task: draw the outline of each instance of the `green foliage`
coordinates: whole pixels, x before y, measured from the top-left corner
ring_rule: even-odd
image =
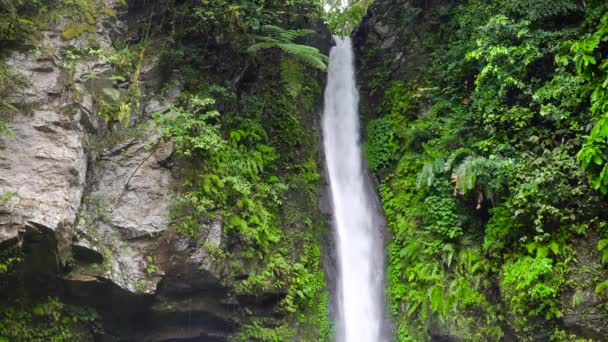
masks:
[[[424,220],[429,223],[426,228],[430,233],[439,235],[442,239],[451,240],[461,236],[463,233],[461,228],[458,223],[458,218],[455,213],[456,207],[456,203],[454,199],[446,196],[429,196],[424,200],[425,208],[425,215]]]
[[[151,256],[147,256],[146,259],[146,271],[149,276],[150,276],[157,272],[157,267],[154,263],[154,258]]]
[[[608,288],[608,279],[598,284],[595,288],[595,293],[600,294],[605,292]]]
[[[375,171],[382,168],[387,167],[394,157],[396,151],[398,146],[394,138],[395,134],[393,125],[388,119],[382,118],[368,121],[367,132],[368,138],[365,147],[366,157],[371,171]]]
[[[410,110],[415,108],[415,106],[419,104],[420,96],[421,95],[413,86],[401,81],[393,81],[385,90],[383,99],[380,110],[387,115],[393,115],[391,119],[396,120],[403,117],[412,119],[412,116],[406,115],[411,113]]]
[[[94,331],[99,333],[99,325],[97,313],[93,310],[85,307],[78,307],[66,305],[55,298],[49,297],[46,301],[35,304],[19,303],[14,306],[1,309],[0,314],[0,341],[77,341],[91,337],[83,334],[88,330],[89,334]]]
[[[174,40],[179,41],[185,37],[198,36],[202,39],[207,40],[212,44],[227,45],[238,48],[251,43],[247,35],[259,30],[263,23],[285,27],[293,27],[302,24],[304,17],[314,20],[319,18],[321,11],[319,0],[292,0],[288,1],[270,0],[246,0],[237,2],[226,0],[187,0],[176,6],[175,11],[175,18],[183,22],[183,26],[174,24],[172,35]]]
[[[48,11],[48,5],[56,5],[56,1],[49,1],[48,4],[40,1],[4,1],[0,3],[0,45],[8,45],[22,41],[30,41],[33,37],[38,29],[36,24],[31,20],[37,15]]]
[[[521,235],[525,227],[514,218],[510,210],[504,206],[498,206],[490,210],[491,215],[486,226],[483,246],[484,250],[491,253],[498,258],[503,248],[513,243],[517,237]]]
[[[248,47],[246,51],[250,53],[255,53],[263,49],[278,48],[290,56],[307,65],[322,71],[326,70],[329,59],[326,55],[322,54],[318,49],[311,46],[293,43],[298,38],[314,33],[312,30],[304,29],[287,30],[277,26],[271,25],[262,25],[260,29],[261,35],[254,36],[256,43]]]
[[[597,246],[598,250],[602,252],[602,261],[604,264],[608,264],[608,239],[600,239]]]
[[[173,108],[175,115],[156,115],[156,121],[162,128],[162,134],[165,139],[170,139],[176,143],[177,152],[181,155],[201,161],[200,174],[194,179],[184,184],[188,190],[179,201],[179,216],[178,231],[186,235],[199,236],[195,227],[204,218],[214,216],[219,209],[224,223],[229,230],[240,234],[248,242],[253,242],[264,248],[279,241],[280,234],[276,225],[276,206],[282,202],[282,194],[286,186],[269,178],[267,181],[263,178],[264,166],[276,159],[274,148],[264,144],[265,132],[260,128],[261,136],[254,130],[232,130],[230,142],[220,136],[220,126],[211,122],[220,116],[219,112],[208,108],[215,103],[214,99],[194,97],[191,100],[194,112],[187,112],[180,108]]]
[[[582,162],[583,167],[589,171],[589,180],[593,188],[600,191],[604,194],[608,194],[608,90],[608,82],[606,78],[608,74],[608,55],[601,50],[602,43],[608,41],[608,12],[601,19],[595,31],[591,34],[584,36],[580,40],[567,42],[563,45],[569,46],[569,53],[556,56],[556,62],[565,68],[571,61],[576,68],[576,72],[585,80],[585,87],[581,92],[590,96],[591,100],[590,112],[594,115],[593,127],[583,146],[577,156]]]
[[[580,2],[567,0],[553,1],[472,1],[426,12],[425,21],[441,23],[440,31],[420,32],[416,35],[433,54],[428,67],[418,79],[404,82],[399,72],[384,64],[377,67],[366,81],[375,118],[370,123],[367,146],[370,165],[381,179],[380,194],[392,239],[388,246],[388,290],[398,341],[427,341],[429,326],[456,331],[467,341],[500,341],[506,327],[522,340],[530,340],[541,334],[563,341],[577,339],[559,332],[560,318],[571,304],[563,301],[565,293],[597,289],[603,295],[607,286],[597,280],[577,286],[572,280],[574,270],[580,265],[570,244],[575,236],[587,234],[593,226],[600,230],[594,216],[606,206],[587,184],[586,176],[577,159],[577,153],[587,138],[584,133],[594,115],[594,128],[599,124],[598,115],[586,109],[586,96],[594,98],[584,75],[577,72],[570,49],[573,38],[593,36],[606,5],[583,7]],[[600,87],[606,75],[599,68],[603,50],[591,44],[588,65]],[[400,53],[408,59],[409,49],[393,47],[394,52],[383,50],[383,61]],[[604,159],[589,157],[589,169],[600,175]],[[379,57],[371,48],[362,59]],[[398,23],[391,23],[389,29],[401,29]],[[608,248],[600,239],[601,253]],[[597,146],[600,157],[605,146]]]
[[[21,251],[17,248],[4,248],[0,253],[0,276],[4,275],[11,274],[19,264],[23,261],[23,257]]]
[[[557,298],[558,290],[555,285],[542,281],[553,272],[552,260],[548,258],[538,256],[534,258],[527,256],[515,261],[508,261],[503,267],[504,273],[502,281],[504,292],[513,313],[519,316],[518,320],[524,326],[527,316],[534,317],[545,313],[545,319],[559,318],[563,315],[561,311],[555,307],[553,300]]]
[[[87,74],[83,76],[91,81],[94,91],[94,100],[98,108],[98,114],[107,122],[111,124],[117,122],[124,127],[128,127],[130,123],[131,113],[138,109],[140,105],[139,76],[147,44],[146,42],[130,46],[116,40],[112,48],[105,50],[90,48],[86,52],[81,49],[76,49],[67,50],[68,56],[68,61],[64,67],[69,71],[73,71],[76,65],[81,59],[88,58],[98,59],[103,62],[109,62],[112,66],[115,75],[102,77],[95,74]],[[102,88],[95,83],[102,78],[106,80],[124,82],[128,79],[132,81],[126,92],[122,92],[118,89],[113,87],[106,87]]]
[[[331,32],[339,36],[344,37],[350,36],[352,32],[361,22],[363,18],[372,2],[372,0],[351,0],[347,1],[337,0],[324,0],[323,5],[325,9],[325,21]]]
[[[317,114],[320,89],[315,72],[289,54],[283,54],[277,59],[262,59],[248,66],[248,80],[234,89],[234,83],[227,83],[225,71],[208,70],[207,63],[221,54],[234,52],[241,56],[242,48],[233,49],[232,43],[220,49],[208,50],[188,46],[162,55],[161,62],[167,64],[166,68],[178,68],[186,81],[181,86],[186,88],[179,104],[167,115],[156,115],[156,120],[164,138],[174,141],[184,171],[184,181],[176,204],[171,214],[177,233],[189,237],[204,238],[208,224],[221,220],[223,231],[221,246],[212,249],[215,265],[226,273],[226,281],[237,289],[237,293],[246,297],[269,293],[279,293],[273,311],[284,318],[277,319],[244,310],[244,329],[235,337],[244,340],[286,340],[295,334],[303,341],[314,341],[328,338],[331,333],[331,325],[328,319],[327,294],[317,240],[324,232],[317,209],[315,191],[320,182],[316,154],[318,144],[315,131],[308,127],[310,119]],[[237,29],[226,36],[230,42],[236,42],[251,29]],[[221,65],[234,72],[238,65]]]
[[[72,39],[87,31],[91,31],[98,15],[104,12],[104,4],[97,0],[17,0],[15,1],[4,1],[0,3],[0,46],[7,45],[12,46],[25,43],[35,43],[40,38],[42,30],[55,23],[60,16],[71,17],[74,21],[67,24],[63,34],[65,39]]]

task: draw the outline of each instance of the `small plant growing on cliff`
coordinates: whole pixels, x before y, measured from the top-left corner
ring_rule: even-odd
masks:
[[[313,33],[313,30],[301,29],[288,30],[274,25],[264,25],[260,28],[263,35],[255,35],[256,43],[248,47],[246,51],[250,53],[255,53],[263,49],[278,48],[303,63],[317,69],[325,72],[329,59],[326,55],[322,54],[318,49],[311,46],[294,43],[294,40]]]
[[[10,306],[3,308],[0,312],[0,341],[74,341],[88,339],[81,333],[87,328],[98,333],[102,332],[99,326],[99,318],[97,312],[87,307],[78,307],[65,304],[56,298],[50,297],[46,301],[38,302],[29,302],[27,298],[22,297],[13,302]]]
[[[146,271],[148,275],[151,275],[155,273],[158,269],[156,265],[154,263],[154,258],[151,256],[147,256],[146,259]]]

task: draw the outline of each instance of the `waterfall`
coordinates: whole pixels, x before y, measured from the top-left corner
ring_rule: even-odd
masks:
[[[359,143],[360,133],[358,107],[359,96],[356,88],[353,51],[351,41],[348,37],[343,39],[335,37],[336,45],[330,53],[323,119],[323,129],[324,147],[331,191],[339,272],[337,300],[338,309],[337,340],[344,342],[377,342],[385,340],[383,336],[384,316],[383,276],[384,266],[382,235],[380,229],[382,219],[362,161],[362,155]]]

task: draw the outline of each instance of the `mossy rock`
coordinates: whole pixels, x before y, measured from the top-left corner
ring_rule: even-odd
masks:
[[[93,25],[86,23],[76,23],[72,22],[67,25],[63,31],[62,36],[65,40],[69,40],[74,39],[80,37],[83,33],[87,32],[91,33],[95,33],[95,28]]]

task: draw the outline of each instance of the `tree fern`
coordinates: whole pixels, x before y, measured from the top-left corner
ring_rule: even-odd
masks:
[[[272,25],[263,25],[260,30],[263,35],[254,35],[256,42],[245,50],[250,53],[256,53],[262,50],[272,48],[278,48],[301,62],[305,64],[323,71],[327,70],[327,64],[330,59],[316,48],[306,45],[294,43],[294,40],[315,32],[313,30],[301,29],[288,30]]]
[[[299,29],[287,30],[277,26],[273,25],[261,25],[260,31],[266,36],[256,36],[266,39],[270,39],[278,41],[285,43],[292,43],[296,39],[306,36],[315,32],[314,30],[306,29]]]

